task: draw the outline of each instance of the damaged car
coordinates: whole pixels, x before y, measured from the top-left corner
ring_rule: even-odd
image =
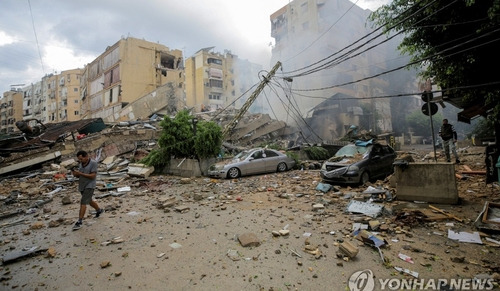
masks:
[[[295,160],[289,157],[285,154],[277,150],[262,148],[253,148],[253,149],[242,151],[230,160],[219,162],[210,166],[208,172],[208,177],[223,178],[228,178],[232,179],[244,176],[267,173],[282,172],[292,169],[295,164]]]
[[[393,164],[397,155],[391,146],[382,144],[369,140],[371,141],[356,141],[355,143],[347,145],[338,150],[333,157],[324,162],[321,169],[320,174],[323,181],[330,184],[353,184],[362,185],[367,182],[372,181],[378,178],[384,178],[393,173]]]

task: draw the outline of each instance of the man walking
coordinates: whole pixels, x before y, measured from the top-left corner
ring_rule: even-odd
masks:
[[[443,147],[447,161],[447,162],[451,162],[450,151],[451,150],[456,160],[457,165],[460,161],[457,154],[455,144],[457,141],[457,134],[453,126],[453,125],[448,123],[448,119],[443,119],[442,124],[442,125],[439,131],[439,135],[442,139],[443,143]]]
[[[79,216],[78,220],[73,227],[73,230],[79,230],[82,226],[82,221],[85,215],[87,205],[92,206],[96,211],[95,217],[98,217],[104,212],[92,198],[96,184],[96,180],[98,165],[96,161],[91,159],[86,151],[82,150],[78,151],[76,156],[80,163],[77,170],[73,168],[72,175],[79,178],[78,189],[82,196],[80,204]]]

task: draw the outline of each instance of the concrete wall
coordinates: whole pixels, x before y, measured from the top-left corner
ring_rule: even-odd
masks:
[[[403,169],[398,166],[395,167],[395,174],[394,174],[396,185],[397,200],[412,201],[425,201],[430,203],[453,204],[458,203],[458,194],[455,173],[455,165],[451,163],[409,163],[408,168]]]
[[[195,177],[206,176],[208,173],[208,169],[210,165],[216,162],[215,158],[210,159],[202,159],[199,161],[195,159],[171,159],[168,169],[166,169],[166,173],[169,174],[184,177]]]
[[[171,159],[170,164],[167,170],[167,174],[169,174],[184,177],[199,177],[201,176],[201,172],[200,167],[198,160],[194,159]]]

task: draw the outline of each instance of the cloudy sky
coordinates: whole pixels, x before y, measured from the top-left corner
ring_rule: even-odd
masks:
[[[189,57],[201,48],[215,46],[215,52],[222,52],[227,49],[240,58],[261,64],[264,68],[268,68],[271,54],[270,15],[290,2],[289,0],[255,0],[249,1],[235,0],[81,0],[1,0],[0,19],[0,89],[2,93],[9,90],[15,84],[29,84],[39,81],[44,75],[76,68],[82,68],[105,51],[106,47],[114,44],[122,37],[133,37],[160,43],[170,48],[183,50],[185,57]],[[351,0],[360,7],[373,10],[389,0]]]

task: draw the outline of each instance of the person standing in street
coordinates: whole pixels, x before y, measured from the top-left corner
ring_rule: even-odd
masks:
[[[73,227],[73,230],[79,230],[82,226],[82,222],[86,212],[87,205],[89,205],[95,209],[96,211],[95,217],[98,217],[104,212],[92,198],[96,185],[96,181],[98,165],[96,161],[90,158],[87,151],[79,150],[76,155],[79,162],[78,169],[72,169],[72,175],[79,178],[78,185],[78,189],[82,195],[80,205],[79,216],[78,220]]]
[[[443,143],[443,149],[444,149],[447,162],[451,162],[450,151],[452,152],[456,160],[457,165],[460,161],[458,155],[456,151],[457,134],[453,126],[453,125],[448,123],[448,119],[443,119],[442,124],[442,125],[439,131],[439,135],[442,139]]]

